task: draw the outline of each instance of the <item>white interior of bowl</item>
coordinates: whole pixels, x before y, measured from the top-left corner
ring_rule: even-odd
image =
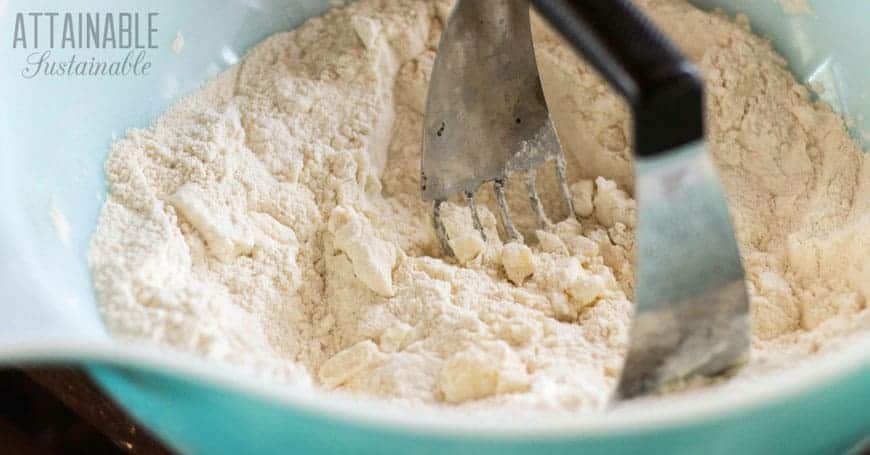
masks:
[[[86,262],[87,247],[105,192],[102,165],[112,140],[130,127],[145,127],[177,98],[237,61],[244,50],[274,32],[290,29],[328,7],[329,1],[281,0],[174,1],[162,0],[148,3],[147,10],[160,12],[159,48],[149,54],[155,69],[150,77],[41,78],[25,79],[19,74],[28,50],[0,47],[0,200],[4,208],[0,213],[0,359],[62,358],[89,351],[90,357],[108,359],[128,358],[156,368],[167,368],[308,408],[335,412],[346,416],[435,431],[441,428],[466,431],[472,421],[474,430],[513,434],[519,429],[550,434],[632,427],[638,425],[675,423],[707,414],[732,410],[777,397],[782,398],[858,368],[870,360],[870,343],[862,343],[811,366],[791,371],[787,377],[763,379],[737,397],[724,392],[710,392],[702,409],[690,397],[670,399],[654,407],[631,404],[595,419],[549,419],[545,422],[481,422],[457,416],[448,420],[436,411],[419,411],[409,414],[374,403],[365,407],[340,396],[315,396],[284,387],[270,386],[228,370],[209,368],[180,354],[156,353],[117,345],[108,338],[97,313]],[[771,38],[801,80],[825,87],[822,97],[853,121],[852,131],[857,139],[866,140],[865,119],[870,113],[870,82],[862,81],[870,68],[870,32],[862,23],[870,14],[870,4],[860,0],[843,0],[835,8],[820,1],[812,2],[813,14],[785,14],[776,0],[696,0],[701,7],[746,12],[754,29]],[[15,12],[59,10],[56,0],[0,1],[0,30],[11,30]],[[65,11],[118,10],[117,3],[106,0],[86,0]],[[52,206],[63,215],[71,228],[68,242],[61,240],[51,215]],[[178,31],[187,43],[179,56],[170,49]]]

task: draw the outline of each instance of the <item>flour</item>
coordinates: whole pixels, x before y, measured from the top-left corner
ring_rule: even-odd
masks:
[[[458,203],[444,207],[445,223],[457,261],[443,259],[419,187],[420,134],[427,81],[450,2],[414,0],[361,0],[311,20],[295,31],[275,35],[254,48],[241,62],[171,109],[150,128],[133,130],[114,145],[105,167],[110,189],[89,254],[94,284],[105,324],[114,336],[183,350],[262,377],[402,401],[483,410],[498,406],[555,411],[601,410],[617,380],[627,340],[633,290],[635,204],[631,196],[630,119],[624,103],[539,20],[534,21],[537,55],[548,102],[568,159],[573,200],[578,216],[541,231],[528,205],[522,177],[508,183],[508,200],[526,243],[502,243],[489,186],[477,193],[485,239],[473,228],[469,209]],[[681,0],[642,0],[642,5],[700,67],[707,82],[709,146],[727,189],[748,274],[754,325],[753,359],[735,381],[784,368],[870,329],[866,299],[870,292],[870,167],[838,117],[795,82],[768,43],[750,33],[747,20],[700,12]],[[565,219],[551,170],[540,175],[541,192],[550,219]]]
[[[812,7],[807,0],[778,0],[783,11],[787,14],[797,15],[812,14],[813,12]]]
[[[184,38],[180,31],[177,31],[172,43],[171,48],[176,55],[180,55],[182,53],[185,43]]]
[[[67,218],[64,214],[58,207],[54,198],[52,197],[49,204],[49,216],[51,220],[54,231],[58,238],[64,246],[69,247],[71,243],[71,234],[72,230],[69,222]]]

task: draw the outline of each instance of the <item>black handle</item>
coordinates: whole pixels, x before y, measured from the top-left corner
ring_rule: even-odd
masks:
[[[574,47],[631,105],[634,118],[634,137],[635,153],[639,156],[650,156],[668,151],[678,146],[703,138],[703,84],[696,69],[629,0],[531,0],[537,9]]]

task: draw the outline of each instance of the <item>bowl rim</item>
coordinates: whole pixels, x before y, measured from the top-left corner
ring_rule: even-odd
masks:
[[[574,414],[534,412],[535,419],[518,419],[503,414],[447,409],[425,405],[396,404],[385,400],[320,389],[309,385],[287,385],[265,380],[247,372],[241,374],[228,365],[221,366],[179,351],[134,343],[63,338],[36,340],[19,343],[0,343],[0,363],[53,363],[71,360],[75,362],[137,369],[169,375],[237,392],[251,398],[286,407],[289,412],[305,413],[354,425],[435,436],[474,438],[486,437],[507,440],[530,438],[549,439],[574,438],[584,436],[610,436],[694,425],[776,405],[826,387],[837,381],[859,376],[864,371],[870,371],[870,336],[859,336],[856,341],[842,350],[830,352],[781,372],[765,374],[746,383],[737,395],[731,387],[704,388],[666,397],[645,397],[625,402],[605,412]],[[698,406],[699,396],[703,396],[703,406]],[[123,404],[124,396],[116,396]]]

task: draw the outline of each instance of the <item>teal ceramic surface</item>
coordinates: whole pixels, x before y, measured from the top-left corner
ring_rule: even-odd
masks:
[[[738,395],[718,391],[699,398],[689,396],[650,405],[642,401],[626,404],[605,415],[541,420],[521,415],[483,419],[426,411],[404,413],[399,409],[267,384],[180,355],[120,344],[108,338],[97,314],[86,263],[87,246],[105,193],[102,165],[112,139],[131,127],[145,127],[176,100],[233,63],[251,46],[272,33],[290,29],[327,8],[329,1],[282,0],[86,1],[0,0],[0,217],[0,362],[60,362],[85,364],[95,379],[119,402],[178,450],[197,453],[495,453],[631,453],[650,451],[681,453],[841,453],[870,433],[870,344],[865,342],[783,376],[765,379]],[[824,87],[822,98],[851,119],[853,136],[864,141],[870,110],[870,3],[864,0],[812,1],[813,14],[785,15],[775,0],[696,0],[698,6],[748,14],[753,28],[770,38],[801,80]],[[151,71],[146,76],[26,76],[31,49],[13,48],[16,13],[90,11],[155,13],[153,40],[158,48],[144,50]],[[61,61],[73,54],[110,60],[122,59],[126,51],[99,49],[55,49],[53,56]],[[71,229],[68,243],[59,240],[49,214],[53,206],[65,215]],[[180,56],[172,51],[172,43],[179,30],[186,41]]]

